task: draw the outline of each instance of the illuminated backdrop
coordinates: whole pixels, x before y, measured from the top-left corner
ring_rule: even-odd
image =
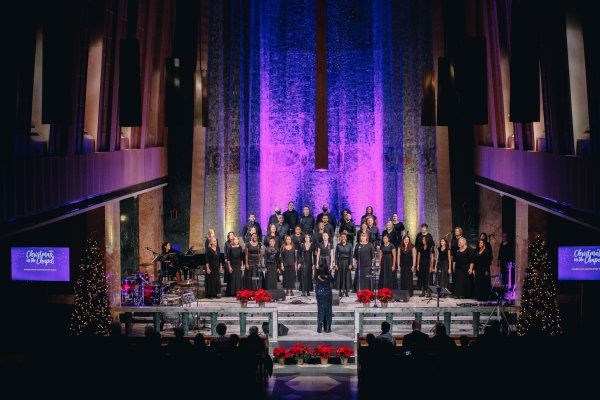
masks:
[[[393,1],[327,0],[329,171],[314,171],[315,113],[315,0],[284,1],[211,2],[209,49],[209,126],[207,136],[207,155],[205,209],[205,227],[215,227],[222,237],[228,230],[237,230],[250,212],[255,212],[261,224],[265,224],[276,204],[285,209],[289,200],[295,200],[298,209],[307,204],[317,213],[326,202],[337,216],[343,208],[350,208],[357,222],[367,205],[372,205],[382,224],[395,212],[406,222],[413,237],[420,222],[427,221],[437,238],[437,182],[435,164],[435,131],[420,126],[421,78],[423,70],[432,68],[429,1]]]

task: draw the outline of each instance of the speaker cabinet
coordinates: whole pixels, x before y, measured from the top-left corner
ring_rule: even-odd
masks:
[[[139,41],[136,39],[121,39],[120,44],[119,75],[119,116],[120,126],[128,127],[137,126],[141,126],[142,115],[141,108],[141,88],[140,65],[140,56]]]
[[[473,124],[488,124],[487,73],[486,44],[484,37],[470,37],[464,39],[459,58],[458,57],[456,68],[456,83],[460,101],[460,108],[461,114],[466,122]]]
[[[283,301],[286,299],[286,295],[284,290],[282,289],[270,289],[266,291],[269,293],[270,293],[274,301]]]
[[[510,71],[510,120],[514,122],[531,122],[540,120],[540,81],[539,74],[540,62],[539,11],[534,8],[537,2],[515,1],[512,5],[512,10],[510,40],[511,46]]]
[[[410,298],[409,291],[407,290],[393,290],[393,300],[399,302],[408,302]]]

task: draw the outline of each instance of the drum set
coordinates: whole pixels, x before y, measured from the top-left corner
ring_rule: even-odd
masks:
[[[194,281],[188,280],[178,282],[164,283],[151,281],[148,273],[139,273],[122,279],[121,290],[121,302],[123,305],[146,306],[156,306],[160,305],[173,306],[179,306],[188,305],[196,299],[193,290]]]
[[[160,304],[164,293],[164,286],[157,282],[152,282],[147,273],[137,273],[139,274],[129,276],[123,279],[122,278],[121,291],[121,303],[125,305],[147,306],[158,305]]]

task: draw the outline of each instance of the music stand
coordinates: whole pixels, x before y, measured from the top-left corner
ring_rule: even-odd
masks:
[[[439,311],[440,305],[440,298],[442,294],[446,295],[450,295],[451,293],[447,288],[443,288],[438,285],[437,286],[429,285],[429,288],[431,292],[436,292],[437,294],[437,303],[436,307],[438,308],[437,315],[437,322],[439,322],[439,318],[440,310]],[[427,301],[429,303],[430,299],[431,301],[431,295]]]

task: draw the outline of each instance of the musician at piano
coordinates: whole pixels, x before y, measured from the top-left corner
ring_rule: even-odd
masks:
[[[252,234],[251,229],[254,228],[257,235],[259,241],[261,240],[262,234],[262,230],[260,224],[256,220],[255,212],[249,214],[248,222],[244,226],[242,230],[242,236],[245,243],[249,243]]]
[[[169,280],[173,280],[174,276],[178,281],[181,281],[181,277],[176,258],[178,252],[171,248],[171,242],[163,242],[161,248],[161,275],[160,280],[162,281],[165,277]]]

